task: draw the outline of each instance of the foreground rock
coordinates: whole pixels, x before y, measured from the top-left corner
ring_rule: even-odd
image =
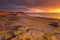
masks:
[[[37,17],[33,17],[26,15],[22,12],[7,12],[7,15],[6,12],[2,12],[3,14],[0,14],[0,40],[60,40],[60,35],[59,37],[60,33],[60,20],[56,19],[47,18]],[[4,14],[4,13],[5,13],[6,14]]]

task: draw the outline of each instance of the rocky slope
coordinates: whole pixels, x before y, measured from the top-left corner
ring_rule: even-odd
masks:
[[[14,12],[16,13],[12,12],[0,12],[0,40],[60,40],[60,20],[56,19],[48,18],[38,17],[34,17],[26,15],[22,12]]]

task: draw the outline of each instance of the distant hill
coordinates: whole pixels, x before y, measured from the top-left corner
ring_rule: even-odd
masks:
[[[41,17],[50,18],[60,19],[60,13],[26,13],[26,15],[37,17]]]

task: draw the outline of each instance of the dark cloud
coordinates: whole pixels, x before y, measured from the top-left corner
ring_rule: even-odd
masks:
[[[28,8],[25,3],[24,0],[0,0],[0,11],[18,11],[23,10]]]
[[[0,11],[17,11],[24,10],[30,7],[48,7],[57,6],[59,4],[60,6],[60,0],[0,0]]]

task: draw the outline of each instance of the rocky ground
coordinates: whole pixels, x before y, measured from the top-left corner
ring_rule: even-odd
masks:
[[[60,20],[56,19],[49,18],[39,17],[34,17],[26,15],[22,12],[14,12],[16,13],[12,12],[7,12],[7,15],[6,12],[0,12],[0,40],[60,40]],[[5,14],[4,15],[4,13],[5,13]]]

